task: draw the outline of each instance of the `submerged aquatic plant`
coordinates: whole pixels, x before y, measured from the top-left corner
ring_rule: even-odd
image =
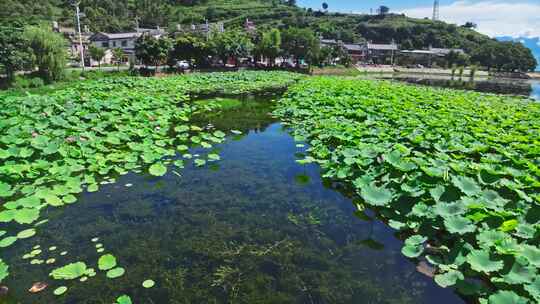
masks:
[[[345,181],[361,199],[358,203],[361,211],[366,206],[372,208],[395,229],[402,230],[404,235],[409,235],[402,250],[403,254],[412,259],[423,255],[437,270],[434,281],[443,287],[456,286],[460,292],[477,297],[481,303],[522,303],[540,301],[539,285],[540,187],[540,104],[523,99],[467,92],[410,86],[378,81],[363,81],[334,78],[312,78],[293,86],[281,101],[275,114],[286,121],[299,141],[306,139],[310,145],[309,154],[301,163],[318,162],[324,170],[324,176]],[[482,279],[484,284],[478,285],[475,279]]]
[[[207,148],[224,140],[224,136],[195,126],[190,123],[192,116],[207,109],[189,101],[191,95],[219,93],[230,94],[239,94],[270,89],[282,88],[302,77],[298,74],[275,72],[243,72],[239,73],[217,73],[155,79],[128,77],[82,82],[68,88],[56,91],[47,96],[29,95],[22,97],[18,95],[0,94],[0,206],[0,225],[7,226],[13,222],[23,225],[41,224],[40,215],[48,208],[65,206],[76,202],[78,194],[84,191],[94,192],[99,190],[100,185],[113,182],[116,176],[125,174],[131,171],[145,169],[153,176],[163,176],[178,152],[185,152],[185,147],[200,146]],[[9,236],[0,240],[0,247],[8,247],[17,241],[17,237]],[[32,233],[29,227],[20,234],[21,238],[30,237]],[[196,165],[203,165],[204,159],[196,159]],[[211,155],[210,160],[218,160],[217,155]]]

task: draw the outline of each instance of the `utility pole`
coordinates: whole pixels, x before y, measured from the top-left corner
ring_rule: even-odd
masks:
[[[439,21],[440,19],[440,5],[439,0],[435,0],[434,2],[433,11],[433,15],[432,20],[435,21]]]
[[[79,1],[72,2],[76,9],[76,15],[78,31],[79,40],[79,44],[81,61],[81,66],[83,70],[85,69],[84,54],[84,47],[82,42],[82,38],[80,22],[80,11],[79,4],[80,6],[80,1]]]

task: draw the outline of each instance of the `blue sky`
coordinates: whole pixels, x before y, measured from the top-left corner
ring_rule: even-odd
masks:
[[[478,31],[493,37],[503,36],[535,38],[540,36],[540,0],[440,0],[441,7],[440,11],[441,19],[451,23],[462,24],[468,21],[472,21],[478,24]],[[395,13],[404,13],[412,17],[424,18],[432,15],[433,0],[382,0],[378,1],[368,0],[297,0],[298,5],[319,9],[323,2],[328,2],[331,11],[363,13],[369,13],[370,8],[376,9],[379,5],[386,5]]]

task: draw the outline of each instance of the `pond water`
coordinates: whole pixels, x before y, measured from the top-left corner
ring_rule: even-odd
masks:
[[[4,298],[1,303],[112,303],[119,295],[128,294],[137,303],[302,303],[311,304],[334,303],[465,303],[452,290],[439,288],[432,279],[419,272],[416,265],[400,254],[402,244],[392,229],[375,219],[357,216],[351,200],[332,188],[331,182],[321,180],[317,165],[300,165],[296,161],[305,148],[299,148],[281,125],[267,114],[272,110],[268,101],[244,100],[241,105],[221,114],[198,119],[201,125],[212,124],[220,130],[241,130],[244,134],[229,137],[225,143],[217,146],[222,160],[209,166],[197,168],[190,164],[178,175],[172,172],[161,178],[133,173],[120,177],[116,183],[103,186],[99,192],[82,194],[77,204],[48,211],[49,222],[41,226],[35,237],[20,242],[2,252],[10,266],[11,275],[5,283],[10,289],[8,298]],[[86,281],[52,281],[47,274],[54,268],[76,261],[83,261],[98,272]],[[103,244],[104,252],[113,254],[126,272],[121,278],[107,279],[104,272],[97,270],[97,244]],[[41,245],[40,259],[56,258],[55,264],[32,265],[21,257],[36,245]],[[30,294],[27,290],[38,280],[51,284],[44,292]],[[53,296],[52,291],[63,284],[70,289],[60,297]],[[146,278],[156,281],[154,288],[146,289],[140,285]],[[90,240],[99,236],[97,243]]]
[[[400,74],[390,76],[392,80],[422,85],[477,91],[487,93],[502,94],[528,97],[540,101],[540,80],[512,80],[479,78],[471,81],[467,78],[462,79],[445,76],[435,76],[431,75],[427,76],[411,75],[406,75]],[[387,76],[383,76],[383,78],[388,78]]]

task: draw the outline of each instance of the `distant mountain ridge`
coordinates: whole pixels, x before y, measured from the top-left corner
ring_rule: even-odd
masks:
[[[506,36],[502,36],[504,37],[497,37],[498,40],[503,41],[517,41],[521,42],[532,51],[534,55],[538,62],[538,67],[537,65],[536,71],[540,71],[540,37],[531,37],[533,38],[521,37],[517,38]]]

